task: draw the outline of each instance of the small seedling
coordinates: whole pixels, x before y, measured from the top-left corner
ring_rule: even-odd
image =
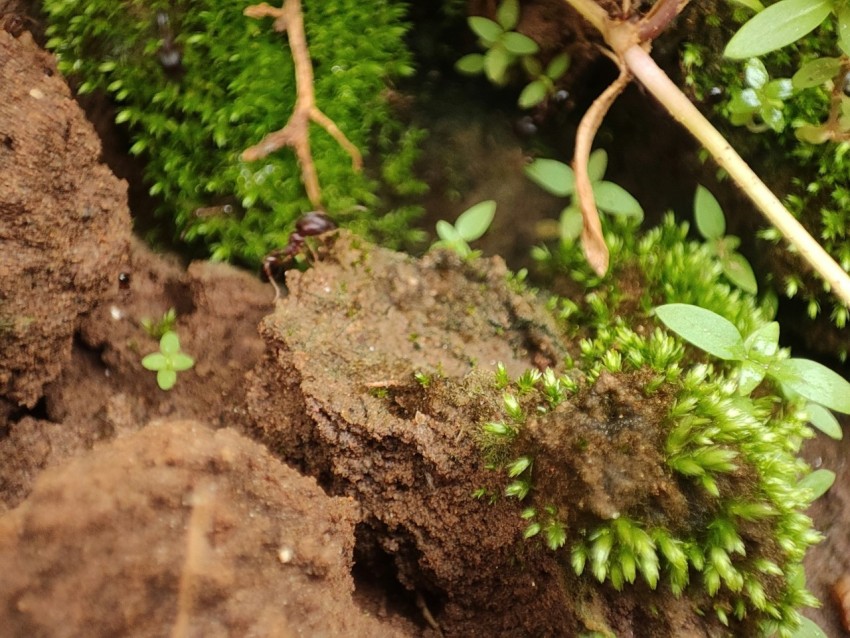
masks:
[[[473,76],[483,71],[492,84],[503,85],[507,82],[509,69],[519,58],[536,54],[539,48],[536,42],[527,36],[513,30],[519,22],[520,9],[518,0],[504,0],[498,8],[495,21],[479,16],[468,17],[469,26],[478,37],[480,44],[488,50],[483,54],[475,53],[464,56],[456,64],[457,71]]]
[[[730,112],[730,121],[737,126],[746,126],[750,131],[758,133],[770,129],[780,133],[784,128],[786,123],[783,113],[784,101],[793,95],[795,89],[790,78],[771,80],[763,63],[757,58],[752,58],[747,61],[744,72],[745,88],[734,93],[728,107]]]
[[[570,61],[568,54],[562,53],[552,59],[544,70],[537,58],[529,56],[524,57],[522,63],[524,69],[532,79],[523,89],[518,99],[519,108],[529,109],[540,104],[549,97],[555,96],[556,92],[555,82],[562,77],[569,67]]]
[[[833,438],[841,438],[841,431],[823,408],[850,415],[850,383],[834,371],[819,363],[808,359],[779,357],[779,324],[773,321],[756,330],[745,339],[734,324],[714,312],[689,304],[667,304],[655,308],[656,316],[671,330],[687,341],[708,353],[723,360],[740,362],[738,373],[739,394],[748,395],[767,376],[780,386],[786,396],[799,396],[811,402],[807,408],[811,424]]]
[[[571,167],[559,161],[548,159],[537,159],[526,166],[524,170],[527,176],[540,187],[557,197],[569,197],[573,200],[563,210],[560,217],[560,234],[562,241],[570,243],[580,236],[583,228],[583,221],[576,195],[575,174]],[[607,154],[603,149],[598,149],[591,154],[588,164],[588,172],[596,204],[599,210],[610,215],[629,217],[642,221],[644,214],[643,209],[634,197],[617,184],[603,179],[607,166]]]
[[[747,260],[736,250],[740,244],[740,238],[733,236],[725,236],[726,221],[720,205],[712,193],[702,186],[698,185],[694,201],[694,213],[697,229],[719,261],[725,275],[731,282],[749,294],[756,294],[758,289],[757,282],[752,268]]]
[[[145,369],[157,372],[157,384],[163,390],[169,390],[175,385],[178,372],[189,370],[194,364],[194,359],[181,351],[178,335],[172,331],[167,331],[160,339],[160,351],[149,354],[142,359],[142,365]]]
[[[479,251],[474,251],[469,247],[469,242],[479,239],[489,228],[494,218],[496,207],[496,202],[492,200],[486,200],[471,207],[461,214],[453,225],[443,219],[436,223],[436,232],[440,239],[431,246],[431,248],[443,247],[454,251],[466,260],[480,255]]]
[[[148,335],[157,340],[161,339],[163,335],[174,330],[177,319],[176,309],[170,308],[160,319],[156,321],[150,318],[143,318],[140,322],[142,327]]]

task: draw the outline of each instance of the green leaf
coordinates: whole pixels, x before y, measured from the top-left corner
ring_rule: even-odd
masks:
[[[839,44],[845,55],[850,55],[850,5],[844,3],[837,6],[836,16],[838,24],[837,28],[839,39]]]
[[[461,57],[455,64],[456,70],[463,74],[472,75],[478,74],[482,72],[484,68],[484,54],[474,53]]]
[[[566,53],[561,53],[550,61],[546,68],[545,75],[554,81],[560,78],[566,71],[569,67],[570,61],[570,56]]]
[[[644,213],[642,208],[635,198],[624,189],[618,185],[614,183],[606,181],[592,183],[592,188],[596,203],[599,209],[610,214],[643,220]]]
[[[171,331],[167,331],[162,336],[160,340],[160,351],[167,356],[179,352],[180,348],[179,338],[175,332]]]
[[[142,359],[141,363],[144,368],[148,370],[155,371],[161,370],[166,368],[168,364],[166,357],[162,353],[156,352],[158,353],[153,353],[146,356]]]
[[[775,356],[778,351],[779,345],[778,345],[780,330],[779,322],[773,321],[762,326],[748,335],[744,343],[748,358],[758,360]]]
[[[795,136],[801,141],[811,144],[821,144],[830,139],[831,135],[829,130],[826,126],[820,125],[818,126],[807,124],[801,126],[795,130]]]
[[[532,55],[538,52],[539,48],[536,42],[526,35],[514,31],[505,33],[502,37],[501,41],[507,51],[517,56]]]
[[[563,197],[571,195],[575,192],[575,178],[572,168],[561,162],[549,159],[537,159],[524,167],[524,171],[527,177],[545,190],[554,195]]]
[[[819,86],[832,79],[837,75],[841,66],[840,58],[831,58],[825,57],[813,60],[803,65],[793,76],[791,80],[794,87],[799,90]]]
[[[697,228],[699,232],[705,239],[709,240],[718,239],[725,234],[726,225],[725,218],[719,203],[710,191],[701,185],[698,184],[694,200],[694,214]]]
[[[520,10],[518,0],[503,0],[497,11],[497,21],[505,31],[510,31],[516,26],[519,20]]]
[[[519,97],[518,102],[519,108],[527,109],[539,104],[545,99],[547,92],[546,85],[540,80],[536,80],[531,82],[524,88]]]
[[[497,40],[504,31],[499,24],[487,18],[478,16],[468,17],[468,24],[473,32],[487,42],[491,43]]]
[[[793,358],[778,362],[772,367],[771,374],[776,379],[796,393],[809,400],[841,413],[850,414],[850,383],[836,372],[817,362],[805,359]]]
[[[763,121],[773,130],[780,133],[784,128],[784,115],[780,109],[772,105],[765,105],[760,109],[759,113]]]
[[[505,76],[507,69],[513,58],[505,49],[499,47],[495,47],[488,50],[485,55],[484,64],[485,73],[488,79],[496,85],[500,85],[504,83],[506,78]]]
[[[502,43],[506,49],[515,55],[533,55],[540,50],[536,42],[527,36],[515,31],[512,31],[502,36]]]
[[[825,20],[830,13],[833,4],[832,0],[781,0],[756,15],[743,25],[728,43],[724,51],[725,56],[734,59],[744,59],[759,56],[793,43],[813,30]]]
[[[559,222],[561,240],[565,242],[572,242],[580,236],[583,230],[583,218],[580,211],[572,205],[567,207],[562,211]]]
[[[598,149],[592,152],[588,160],[588,167],[587,165],[588,176],[591,182],[601,181],[607,168],[607,152],[603,149]]]
[[[448,243],[462,242],[464,240],[454,226],[445,220],[439,220],[436,224],[436,231],[438,236],[443,242]]]
[[[743,339],[735,325],[716,313],[693,305],[675,303],[660,306],[655,309],[656,315],[668,328],[689,342],[716,357],[726,360],[744,360],[746,355]]]
[[[829,470],[821,469],[812,472],[802,479],[796,487],[807,490],[812,494],[811,500],[815,501],[828,491],[833,484],[836,477],[835,473]]]
[[[752,268],[748,261],[740,253],[732,253],[721,259],[721,265],[724,273],[728,279],[742,290],[750,294],[756,294],[758,291],[758,286],[756,278]]]
[[[171,360],[171,369],[179,372],[191,369],[195,363],[193,358],[181,352],[174,355]]]
[[[166,369],[162,369],[157,372],[157,383],[160,388],[161,389],[166,391],[171,389],[175,385],[177,378],[177,374],[174,370]]]
[[[828,436],[837,440],[841,440],[843,436],[843,431],[838,421],[830,411],[822,406],[815,403],[809,403],[806,407],[806,412],[808,413],[809,421],[813,426]]]
[[[748,395],[761,383],[765,376],[766,372],[766,367],[756,362],[745,360],[742,363],[738,379],[738,391],[740,395]]]
[[[523,68],[527,73],[529,77],[540,79],[539,77],[542,73],[542,68],[541,64],[537,58],[530,56],[524,56],[521,60],[521,64]]]
[[[474,205],[460,215],[456,221],[454,226],[460,238],[468,242],[478,239],[485,233],[492,223],[495,214],[496,206],[496,202],[492,200],[487,200]]]
[[[770,81],[764,88],[764,94],[768,99],[780,101],[790,98],[793,94],[794,88],[792,80],[787,78],[783,78]]]
[[[745,65],[744,76],[745,82],[749,87],[757,90],[763,87],[769,80],[769,75],[762,61],[757,58],[750,58]]]

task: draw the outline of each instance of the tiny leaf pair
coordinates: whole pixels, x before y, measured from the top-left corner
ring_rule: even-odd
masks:
[[[479,239],[489,228],[494,218],[496,207],[496,202],[492,200],[486,200],[471,207],[458,217],[454,225],[444,220],[439,220],[436,225],[436,232],[440,239],[432,245],[432,248],[443,247],[455,251],[462,257],[466,259],[474,256],[475,252],[471,249],[468,242]]]

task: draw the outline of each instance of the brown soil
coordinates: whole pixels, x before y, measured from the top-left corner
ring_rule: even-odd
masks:
[[[99,142],[47,57],[23,34],[17,39],[0,30],[0,239],[0,313],[3,335],[0,375],[0,624],[4,636],[572,636],[585,629],[612,627],[619,636],[708,636],[716,629],[698,618],[685,601],[639,587],[621,594],[568,577],[554,555],[520,539],[523,523],[505,500],[492,504],[471,499],[471,491],[498,481],[483,465],[472,425],[497,413],[487,373],[501,360],[513,375],[530,366],[556,365],[563,357],[562,334],[532,296],[513,290],[501,259],[464,263],[451,254],[436,253],[419,260],[368,245],[343,232],[324,237],[314,269],[288,275],[289,295],[274,307],[270,288],[252,276],[221,264],[194,262],[187,269],[131,240],[124,185],[98,163]],[[826,591],[850,566],[844,522],[850,509],[845,447],[818,438],[807,451],[839,474],[836,486],[812,511],[827,538],[808,558],[810,588],[827,603],[813,614],[832,636],[840,635],[838,612]],[[157,318],[174,306],[182,347],[198,361],[170,392],[161,391],[139,360],[158,346],[140,327],[141,318]],[[580,467],[575,482],[597,490],[588,507],[599,509],[639,502],[641,477],[630,469],[630,454],[601,455],[596,473]],[[634,395],[607,379],[581,403],[588,436],[611,402],[636,409]],[[662,476],[651,476],[652,489],[675,505],[678,497]],[[616,472],[615,490],[599,487]],[[118,285],[122,271],[130,276],[129,288]],[[623,431],[623,446],[637,444]]]

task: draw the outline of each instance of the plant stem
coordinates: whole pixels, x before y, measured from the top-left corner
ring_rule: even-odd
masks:
[[[656,64],[645,50],[639,46],[632,46],[620,53],[632,73],[668,111],[674,119],[684,126],[711,154],[717,162],[798,252],[823,278],[835,293],[845,304],[850,305],[850,277],[794,217],[787,210],[781,202],[731,146],[727,140],[707,119]]]
[[[648,52],[650,41],[666,27],[687,4],[687,0],[661,0],[644,19],[636,22],[614,20],[593,0],[564,0],[597,29],[617,56],[637,80],[666,108],[673,118],[681,124],[709,151],[716,161],[812,268],[819,273],[835,295],[846,305],[850,307],[850,277],[841,267],[806,230],[731,146],[724,136],[714,127],[656,64]]]

